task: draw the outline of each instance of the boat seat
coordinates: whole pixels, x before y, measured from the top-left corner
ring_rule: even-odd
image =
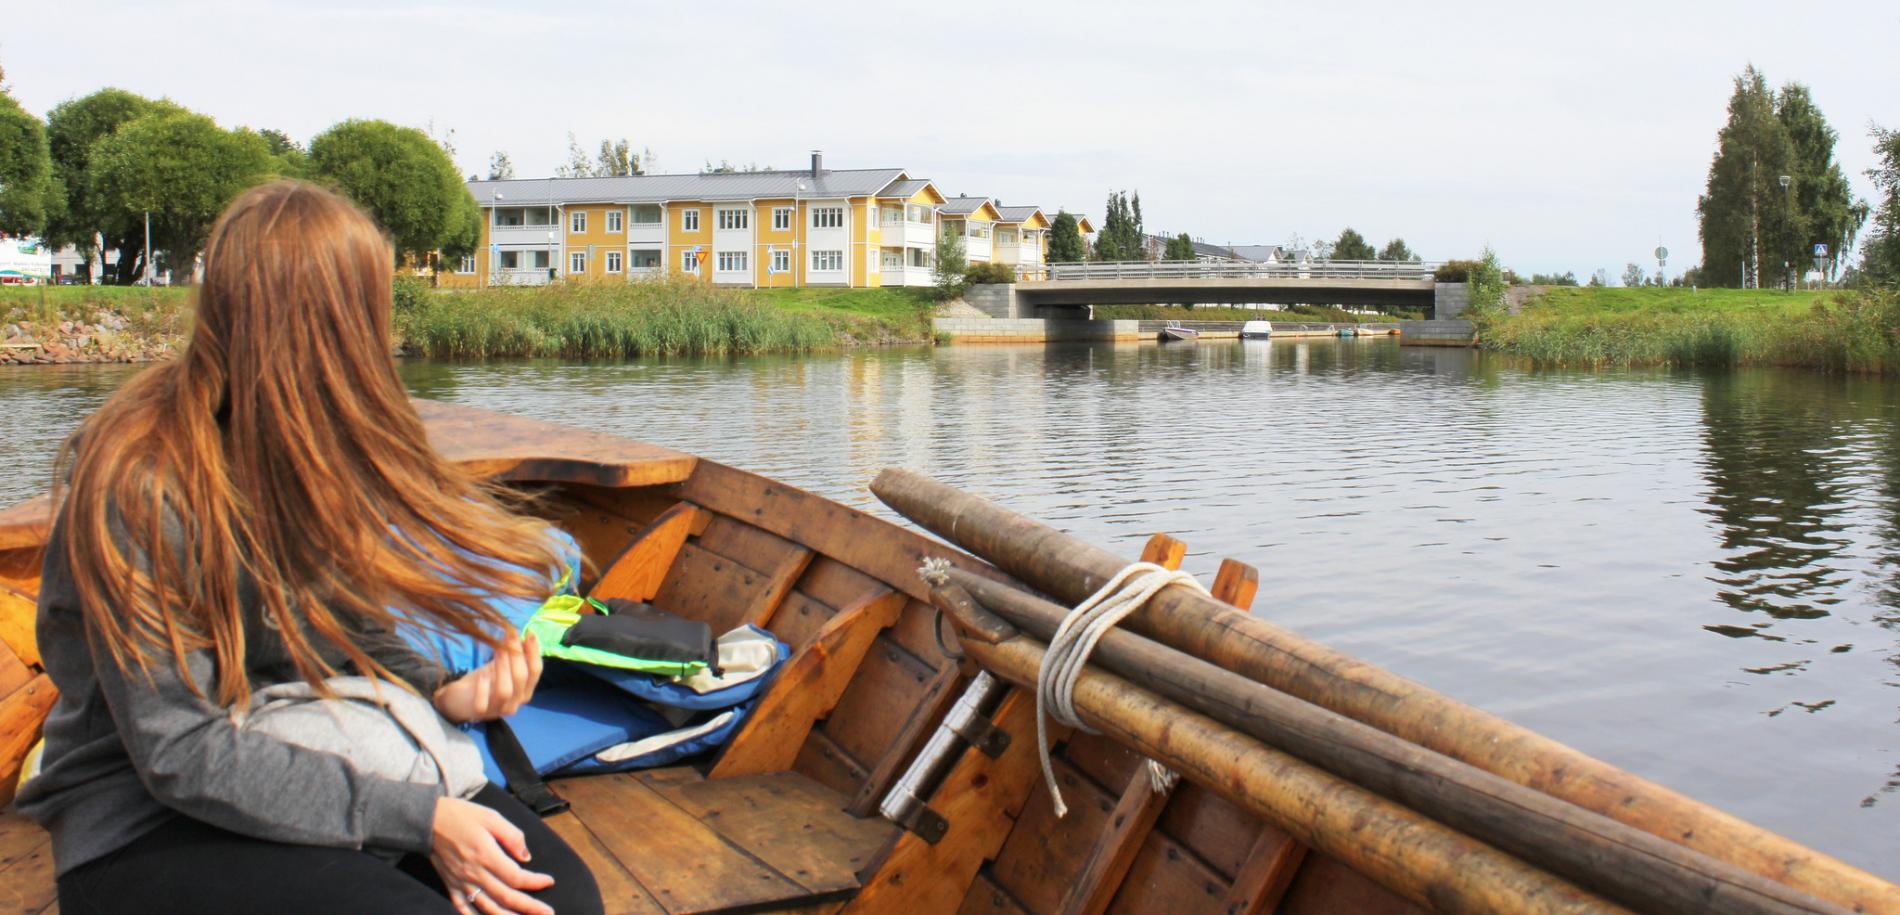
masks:
[[[881,818],[858,819],[843,811],[849,799],[798,774],[787,772],[709,780],[688,766],[638,772],[557,779],[551,783],[572,807],[546,821],[584,858],[600,884],[608,915],[657,915],[794,909],[847,899],[859,890],[858,874],[895,835],[896,826]],[[35,915],[57,911],[50,837],[34,823],[11,811],[0,813],[0,915]]]

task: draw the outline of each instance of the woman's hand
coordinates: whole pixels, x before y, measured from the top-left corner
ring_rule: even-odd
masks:
[[[553,877],[522,868],[517,862],[528,862],[529,856],[523,833],[496,811],[474,802],[444,797],[437,801],[433,818],[430,861],[447,888],[451,901],[460,915],[554,915],[553,908],[529,896],[523,891],[539,891],[554,885]]]
[[[433,705],[443,717],[458,723],[492,720],[512,714],[531,697],[542,671],[543,664],[538,640],[532,633],[522,640],[504,642],[490,662],[438,689],[433,697]]]

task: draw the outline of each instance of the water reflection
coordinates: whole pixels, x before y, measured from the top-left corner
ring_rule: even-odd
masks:
[[[1458,349],[1401,348],[1385,340],[1302,339],[1266,342],[876,350],[818,356],[599,363],[404,364],[403,376],[417,394],[588,426],[681,447],[882,513],[864,487],[881,467],[906,466],[976,490],[1129,556],[1157,529],[1187,540],[1189,570],[1207,576],[1225,555],[1261,568],[1260,614],[1889,876],[1900,876],[1900,751],[1894,741],[1900,649],[1900,383],[1761,370],[1713,376],[1656,372],[1535,372]],[[128,374],[119,366],[0,371],[0,503],[43,489],[48,456],[66,430]]]

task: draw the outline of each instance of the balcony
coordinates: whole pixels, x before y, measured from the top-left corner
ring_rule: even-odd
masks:
[[[546,285],[551,282],[548,269],[542,268],[538,269],[528,268],[529,269],[497,270],[489,275],[489,284],[497,286],[527,286]]]
[[[561,244],[562,234],[558,226],[543,224],[539,225],[490,226],[490,243],[495,245],[512,246],[531,245],[546,246],[549,242],[548,233],[555,232],[555,244]]]
[[[917,266],[883,266],[881,270],[881,286],[910,286],[917,287],[933,285],[933,271],[931,267]]]
[[[885,223],[881,226],[880,245],[884,247],[913,247],[934,248],[937,228],[934,223],[905,221]]]

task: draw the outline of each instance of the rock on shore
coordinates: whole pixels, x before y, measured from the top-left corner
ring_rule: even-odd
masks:
[[[0,365],[33,364],[134,363],[167,359],[176,353],[181,341],[154,339],[131,332],[126,317],[102,312],[93,321],[21,322],[0,325]]]

